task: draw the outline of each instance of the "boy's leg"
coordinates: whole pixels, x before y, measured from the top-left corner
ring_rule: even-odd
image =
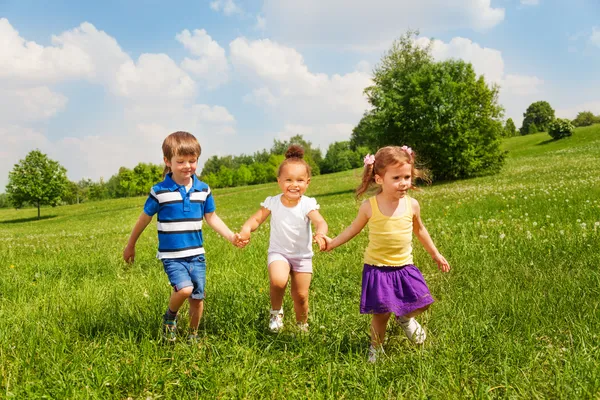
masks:
[[[294,303],[294,308],[296,316],[296,322],[299,323],[306,324],[308,319],[309,303],[309,289],[312,277],[312,273],[292,271],[291,276],[291,293]]]
[[[283,299],[290,272],[290,266],[286,261],[276,260],[272,262],[268,266],[270,285],[270,292],[271,308],[274,310],[280,310],[282,307]]]
[[[189,298],[193,290],[193,286],[187,286],[177,291],[173,291],[170,298],[169,303],[169,310],[176,313],[181,307],[185,301],[185,300]]]
[[[390,317],[391,313],[385,313],[383,314],[373,314],[371,326],[371,344],[375,349],[383,345],[384,340],[388,321]]]
[[[189,308],[190,320],[190,330],[194,333],[198,328],[199,322],[201,318],[203,313],[204,303],[203,299],[194,299],[190,297],[189,302],[190,310]]]

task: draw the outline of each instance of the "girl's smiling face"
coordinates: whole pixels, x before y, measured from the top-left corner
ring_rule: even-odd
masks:
[[[292,162],[284,165],[278,178],[278,184],[283,194],[282,199],[284,205],[292,206],[297,204],[304,193],[305,193],[310,182],[310,178],[306,166],[301,163]]]
[[[409,163],[405,163],[388,166],[385,170],[383,177],[379,175],[375,175],[375,182],[379,185],[381,185],[382,192],[384,195],[399,199],[404,197],[412,185],[412,165]]]

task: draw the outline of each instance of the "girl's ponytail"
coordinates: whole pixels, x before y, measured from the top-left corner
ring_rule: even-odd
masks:
[[[355,194],[357,199],[361,197],[364,193],[368,191],[374,182],[374,170],[375,156],[368,154],[364,158],[364,167],[362,179],[360,186],[356,190]]]

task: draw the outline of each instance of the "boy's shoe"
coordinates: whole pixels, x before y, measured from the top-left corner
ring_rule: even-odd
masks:
[[[302,333],[308,333],[309,331],[309,324],[307,323],[297,322],[297,326],[298,330]]]
[[[199,338],[197,333],[190,333],[187,340],[190,345],[193,345],[198,343],[199,342]]]
[[[418,322],[413,318],[407,318],[402,316],[397,318],[398,322],[404,331],[406,335],[413,343],[418,344],[423,344],[426,338],[426,332]]]
[[[168,320],[163,318],[163,339],[169,342],[175,342],[177,337],[177,323],[176,319],[172,320]]]
[[[280,331],[283,327],[283,318],[284,316],[283,309],[279,309],[281,310],[271,310],[270,313],[269,329],[270,331],[275,333]]]
[[[368,356],[368,362],[371,363],[375,363],[384,353],[383,349],[380,345],[377,349],[372,345],[370,345]]]

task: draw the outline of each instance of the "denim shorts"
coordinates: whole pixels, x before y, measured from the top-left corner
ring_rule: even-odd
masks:
[[[176,292],[186,287],[193,286],[193,291],[190,297],[193,299],[204,299],[206,278],[206,264],[204,254],[195,256],[180,258],[162,259],[164,269],[175,292]]]

